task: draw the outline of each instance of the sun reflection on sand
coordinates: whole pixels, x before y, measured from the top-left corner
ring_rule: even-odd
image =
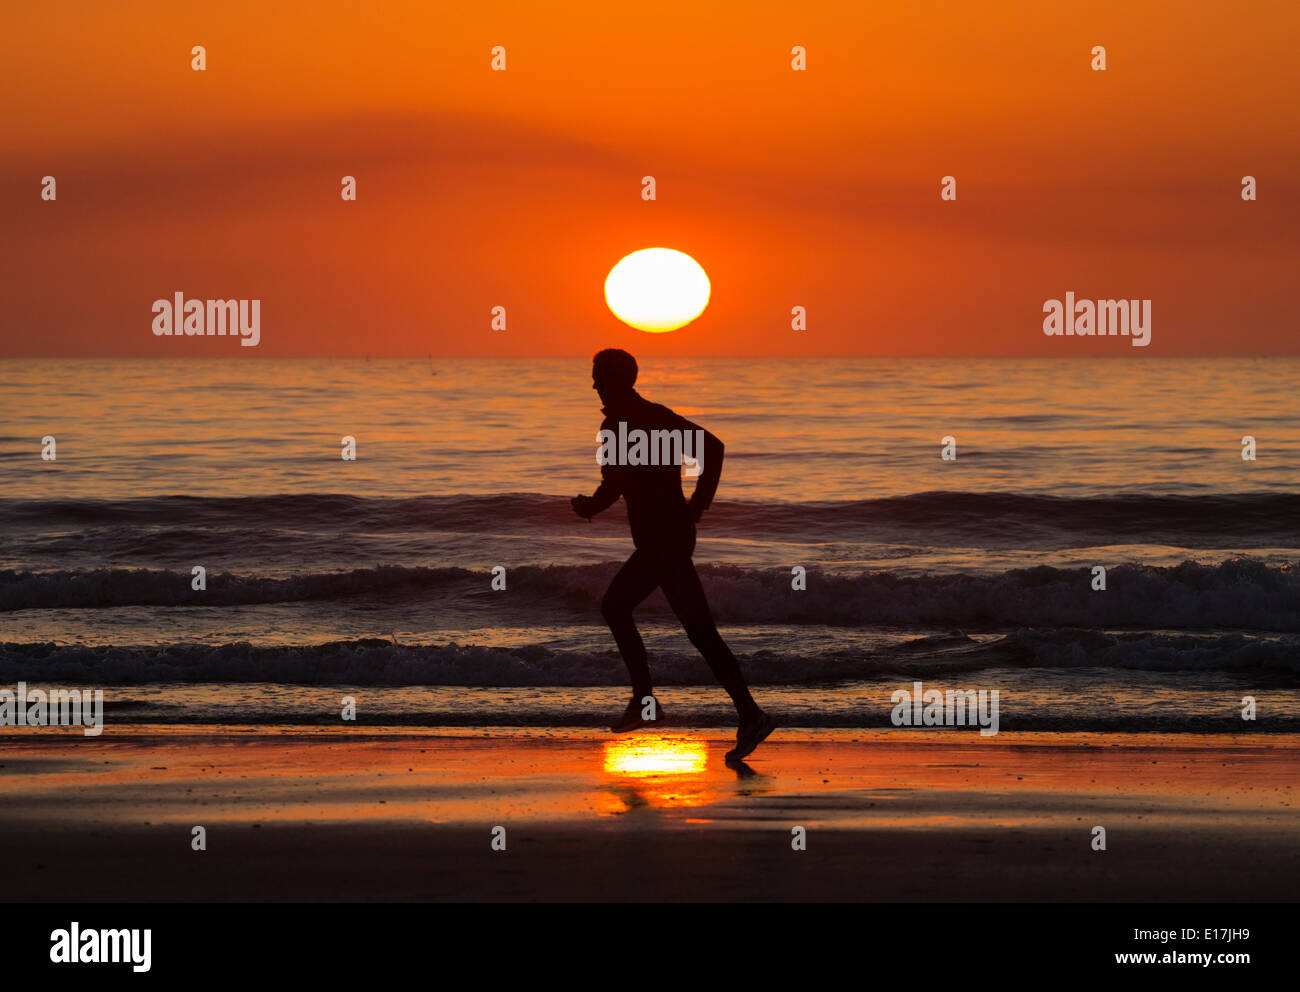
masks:
[[[631,777],[642,777],[664,775],[682,775],[703,772],[707,760],[705,743],[687,738],[662,735],[646,735],[606,743],[604,747],[604,768],[607,773]]]
[[[716,791],[705,782],[707,751],[704,742],[684,737],[650,734],[604,743],[604,772],[615,780],[611,782],[615,795],[608,797],[608,803],[599,803],[604,812],[621,813],[636,808],[694,806],[704,805],[716,798]]]

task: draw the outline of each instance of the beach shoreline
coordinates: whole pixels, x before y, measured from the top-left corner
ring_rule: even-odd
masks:
[[[1294,772],[1300,746],[1282,735],[1108,734],[975,734],[892,731],[781,731],[738,770],[721,760],[730,739],[718,730],[613,736],[576,728],[485,728],[474,732],[256,727],[119,728],[95,740],[69,730],[0,734],[0,839],[8,860],[6,898],[13,901],[499,901],[534,900],[961,901],[1291,901],[1300,871],[1300,829]],[[206,850],[193,850],[194,827],[204,827]],[[1106,850],[1093,850],[1096,826],[1106,829]],[[504,850],[493,849],[494,828],[504,828]],[[794,849],[800,826],[807,849]]]

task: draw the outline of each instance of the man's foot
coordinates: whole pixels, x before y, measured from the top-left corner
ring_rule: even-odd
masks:
[[[654,726],[663,722],[664,718],[664,710],[655,696],[654,701],[654,720],[644,720],[642,715],[648,704],[642,702],[641,697],[634,696],[629,702],[622,716],[609,728],[612,733],[623,733],[649,726]]]
[[[758,715],[750,720],[742,721],[737,730],[737,745],[724,756],[728,762],[738,761],[748,756],[777,726],[775,719],[765,712],[759,711]]]

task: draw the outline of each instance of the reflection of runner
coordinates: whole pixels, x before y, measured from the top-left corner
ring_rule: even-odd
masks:
[[[634,390],[638,367],[633,356],[619,349],[605,349],[593,358],[593,384],[604,405],[602,430],[623,431],[680,431],[682,438],[704,436],[701,472],[689,503],[682,494],[680,465],[602,465],[602,482],[593,496],[577,496],[571,501],[576,514],[587,519],[611,506],[621,496],[625,501],[636,550],[614,578],[602,602],[602,610],[631,675],[633,696],[625,711],[610,730],[622,733],[645,725],[643,699],[653,695],[646,650],[633,618],[633,609],[659,586],[691,639],[731,697],[740,715],[736,747],[726,755],[730,761],[746,757],[775,728],[775,721],[758,707],[750,694],[737,661],[718,632],[692,559],[695,542],[695,524],[713,499],[720,477],[724,447],[720,440],[664,406],[647,401]],[[663,714],[655,699],[654,717]]]

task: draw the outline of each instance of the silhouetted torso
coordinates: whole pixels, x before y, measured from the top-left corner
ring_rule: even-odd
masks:
[[[694,525],[682,487],[680,464],[638,465],[607,464],[602,467],[602,482],[595,495],[596,500],[613,502],[620,494],[625,501],[634,544],[639,548],[652,548],[666,541],[675,544],[694,541]],[[629,434],[638,429],[646,432],[674,430],[685,433],[699,428],[663,405],[650,402],[634,391],[627,398],[602,408],[605,415],[601,430],[611,430],[616,437],[623,422]],[[706,475],[710,467],[706,463],[703,469]]]

